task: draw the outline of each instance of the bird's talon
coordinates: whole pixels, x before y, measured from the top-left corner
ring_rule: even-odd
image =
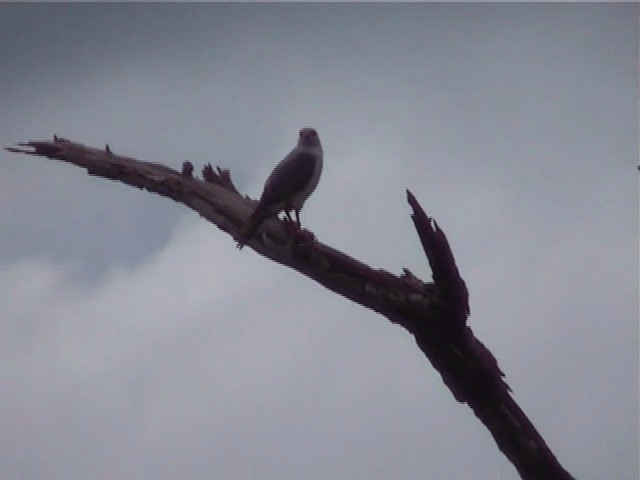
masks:
[[[313,243],[315,240],[315,235],[311,232],[308,230],[300,229],[294,232],[294,234],[295,238],[300,241],[306,243]]]
[[[292,221],[287,220],[285,219],[284,227],[286,232],[293,235],[294,234],[298,234],[296,233],[300,232],[300,228],[297,224]]]

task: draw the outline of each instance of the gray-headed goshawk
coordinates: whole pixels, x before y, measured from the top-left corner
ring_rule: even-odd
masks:
[[[273,170],[267,179],[259,202],[251,217],[248,225],[237,245],[241,249],[254,235],[265,219],[284,211],[289,221],[293,221],[290,215],[290,211],[295,212],[295,222],[300,228],[300,211],[305,201],[316,188],[321,174],[323,163],[323,154],[321,144],[317,132],[312,128],[308,127],[300,130],[297,145]]]

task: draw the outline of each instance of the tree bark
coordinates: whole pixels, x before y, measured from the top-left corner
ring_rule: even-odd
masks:
[[[446,237],[435,221],[428,217],[412,194],[407,190],[407,198],[412,211],[412,218],[433,274],[433,283],[425,283],[406,269],[399,277],[380,269],[374,269],[347,255],[317,241],[309,231],[298,231],[289,223],[275,219],[266,220],[256,236],[246,244],[263,256],[301,273],[332,291],[385,316],[390,321],[403,327],[414,336],[419,347],[437,371],[458,402],[468,404],[479,419],[489,430],[500,449],[515,467],[523,480],[563,480],[573,478],[560,464],[541,436],[512,397],[496,360],[490,351],[476,338],[466,321],[470,313],[467,288],[458,270]],[[32,141],[4,148],[11,152],[42,156],[67,162],[86,169],[89,174],[118,181],[159,194],[184,204],[236,239],[240,238],[256,202],[240,195],[232,182],[228,171],[206,165],[203,170],[203,181],[193,177],[193,164],[184,162],[181,173],[162,165],[113,154],[108,146],[103,149],[95,149],[54,136],[54,141]]]

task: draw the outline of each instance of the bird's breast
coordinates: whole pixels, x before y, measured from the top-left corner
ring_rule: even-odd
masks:
[[[317,186],[322,172],[323,164],[323,159],[322,154],[317,156],[315,164],[313,173],[311,179],[303,189],[297,194],[293,197],[291,202],[293,207],[297,209],[301,208],[306,200],[313,192]]]

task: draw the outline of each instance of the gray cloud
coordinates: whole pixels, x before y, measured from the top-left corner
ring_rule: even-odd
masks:
[[[637,176],[638,8],[636,4],[192,5],[6,5],[0,5],[0,139],[3,145],[59,134],[94,146],[109,143],[113,151],[175,166],[186,160],[229,167],[238,186],[255,197],[272,165],[290,148],[301,125],[318,128],[327,158],[321,182],[301,218],[321,239],[377,267],[398,273],[404,265],[425,278],[430,274],[410,222],[403,189],[410,188],[447,233],[472,296],[471,326],[498,358],[517,399],[562,462],[578,479],[638,478],[638,217]],[[0,380],[9,393],[0,402],[2,478],[161,478],[218,476],[224,478],[518,478],[469,409],[456,403],[405,332],[248,251],[236,252],[232,240],[172,202],[83,174],[70,166],[2,153],[0,164],[0,318],[2,322]]]

